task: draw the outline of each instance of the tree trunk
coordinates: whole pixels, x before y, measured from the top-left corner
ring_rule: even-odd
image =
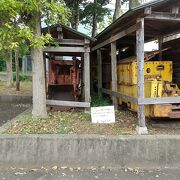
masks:
[[[12,62],[12,50],[9,50],[7,56],[6,64],[7,72],[7,87],[12,87],[13,85],[13,77]]]
[[[36,48],[31,48],[32,66],[32,70],[33,88],[33,107],[32,114],[34,118],[46,118],[47,116],[46,101],[45,82],[44,61],[43,63],[43,53],[42,48],[40,48],[34,47]],[[34,18],[35,28],[35,36],[37,37],[41,36],[40,15],[41,14],[37,14],[32,18]]]
[[[92,37],[95,37],[97,34],[97,15],[96,10],[97,0],[94,0],[94,8],[93,21],[92,33]]]
[[[115,7],[115,9],[113,17],[113,21],[114,21],[120,17],[122,13],[121,8],[121,0],[116,0]]]
[[[75,17],[74,21],[75,19],[75,29],[77,30],[78,29],[79,21],[79,0],[75,0],[77,1],[74,3],[76,3],[75,7],[76,11],[75,15],[74,19]]]
[[[20,91],[20,87],[19,74],[19,54],[17,49],[15,52],[15,57],[16,71],[16,91]]]
[[[78,29],[79,21],[79,0],[75,0],[73,1],[74,5],[73,3],[73,8],[72,17],[73,15],[72,22],[72,28],[76,30]]]
[[[131,9],[140,5],[141,5],[142,1],[141,3],[141,0],[129,0],[129,9]]]

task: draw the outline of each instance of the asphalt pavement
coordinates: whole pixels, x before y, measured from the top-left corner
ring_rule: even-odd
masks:
[[[147,180],[180,180],[180,169],[172,169],[154,170],[150,170],[130,169],[132,168],[124,169],[111,169],[105,168],[97,169],[93,168],[87,169],[75,168],[77,169],[63,167],[58,169],[55,165],[55,167],[48,169],[43,168],[39,169],[32,169],[26,170],[22,168],[20,169],[12,168],[4,170],[0,169],[0,180],[114,180]]]
[[[11,103],[0,103],[0,126],[4,124],[8,121],[15,117],[24,111],[28,108],[29,108],[30,105],[26,104],[17,104],[13,103],[15,104]]]

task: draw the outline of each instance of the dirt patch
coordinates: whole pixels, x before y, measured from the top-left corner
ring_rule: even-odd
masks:
[[[124,120],[125,112],[117,112],[116,115],[116,123],[114,124],[92,124],[90,118],[90,114],[87,114],[83,112],[71,111],[67,112],[49,112],[48,117],[47,119],[40,119],[34,120],[31,118],[31,114],[28,114],[21,117],[13,124],[11,124],[9,128],[6,131],[6,133],[15,134],[91,134],[112,135],[133,134],[135,134],[135,126],[136,122],[134,117],[134,119],[130,118],[126,118],[127,123],[124,123]]]
[[[48,112],[48,119],[39,119],[33,120],[30,113],[22,116],[17,119],[17,121],[10,125],[5,132],[9,134],[89,134],[112,135],[132,135],[137,134],[135,129],[137,122],[137,117],[136,113],[131,112],[127,110],[121,110],[116,113],[116,123],[112,124],[92,124],[90,118],[90,114],[87,114],[82,111],[77,111],[74,110],[66,112]],[[148,119],[147,121],[149,132],[149,134],[180,134],[180,129],[172,128],[171,127],[167,128],[152,128],[152,121]]]
[[[28,96],[32,96],[32,82],[30,81],[24,81],[20,82],[20,91],[16,91],[15,85],[11,88],[10,88],[6,86],[6,82],[4,82],[0,81],[0,94],[3,95],[21,95]]]

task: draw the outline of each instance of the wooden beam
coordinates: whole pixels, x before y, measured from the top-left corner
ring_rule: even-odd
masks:
[[[100,48],[101,51],[109,51],[109,48]]]
[[[48,48],[44,48],[43,51],[44,52],[80,52],[81,53],[86,52],[86,53],[90,52],[90,48],[78,47],[46,47]]]
[[[144,98],[144,19],[142,18],[138,19],[137,18],[137,22],[140,22],[142,26],[141,27],[141,28],[137,30],[136,35],[136,46],[137,64],[137,71],[138,89],[138,98]],[[145,106],[143,105],[139,105],[138,108],[138,117],[139,127],[146,127],[145,120]]]
[[[112,42],[111,45],[111,68],[112,84],[112,91],[118,92],[117,91],[117,59],[116,50],[117,52],[116,46],[116,42]],[[118,103],[117,98],[115,97],[111,98],[113,99],[113,103],[116,110],[117,109]]]
[[[162,104],[180,104],[180,97],[163,97],[161,98],[139,98],[138,100],[138,104],[143,105],[147,105]]]
[[[101,93],[102,83],[102,57],[101,50],[98,49],[97,51],[97,55],[98,67],[97,66],[98,70],[98,96],[101,97],[102,97],[102,91]]]
[[[151,14],[146,16],[145,19],[156,20],[173,21],[180,21],[180,14],[176,14],[164,12],[153,12],[152,10]]]
[[[84,40],[72,39],[61,39],[59,43],[61,45],[78,45],[81,46],[79,45],[84,46]]]
[[[68,101],[54,100],[46,100],[46,104],[48,105],[55,106],[61,106],[76,107],[80,107],[89,108],[90,107],[90,103],[86,102],[80,102],[72,101]]]
[[[162,48],[163,40],[163,36],[160,36],[158,39],[158,45],[159,49],[158,47],[159,51],[161,51],[159,54],[159,61],[162,61]]]
[[[89,53],[84,53],[84,88],[85,98],[85,102],[89,102],[91,101],[90,96],[90,60]]]
[[[141,24],[139,23],[136,24],[132,26],[127,29],[120,32],[108,39],[92,48],[92,51],[94,51],[102,47],[115,41],[125,36],[134,32],[138,29],[139,29]]]
[[[128,101],[129,102],[136,103],[136,105],[138,101],[137,98],[134,98],[123,94],[118,92],[113,91],[106,89],[101,88],[103,89],[101,89],[102,93],[103,93],[113,96],[117,97],[118,98],[122,98]]]

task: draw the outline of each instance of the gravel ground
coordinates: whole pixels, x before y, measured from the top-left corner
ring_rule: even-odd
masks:
[[[95,179],[104,180],[111,180],[115,179],[122,180],[158,180],[156,179],[163,180],[179,180],[180,178],[180,171],[179,169],[175,169],[167,170],[169,169],[157,170],[148,170],[130,169],[132,168],[115,170],[109,169],[94,169],[96,168],[89,169],[85,169],[77,168],[77,169],[62,167],[64,169],[57,168],[56,166],[51,169],[47,169],[43,168],[39,169],[24,170],[23,168],[19,169],[11,168],[13,169],[0,170],[0,180],[59,180],[72,180],[70,179],[77,180],[97,180]]]
[[[1,126],[9,120],[10,120],[18,115],[24,111],[30,106],[26,104],[27,105],[23,104],[12,104],[0,103],[0,126]]]

